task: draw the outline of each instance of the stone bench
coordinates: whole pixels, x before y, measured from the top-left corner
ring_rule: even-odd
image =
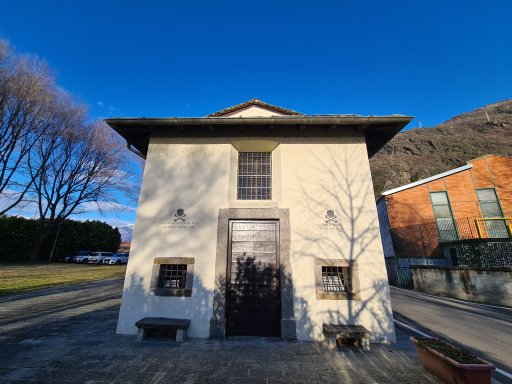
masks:
[[[329,349],[336,349],[337,347],[336,341],[339,337],[341,339],[347,338],[356,339],[364,351],[370,351],[370,339],[372,332],[368,331],[364,326],[358,325],[332,324],[323,324],[322,328],[324,336],[327,342]]]
[[[176,342],[181,343],[185,339],[188,328],[190,323],[190,319],[161,318],[163,317],[146,317],[136,322],[135,324],[138,329],[137,341],[142,341],[146,336],[146,331],[156,330],[158,331],[162,331],[176,330]]]

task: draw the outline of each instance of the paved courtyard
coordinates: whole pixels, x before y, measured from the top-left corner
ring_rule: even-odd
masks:
[[[152,340],[138,343],[133,336],[115,335],[115,331],[123,280],[116,279],[0,298],[0,383],[235,383],[300,383],[441,383],[422,369],[405,334],[399,332],[399,343],[392,346],[372,345],[372,353],[364,353],[352,347],[332,352],[317,343],[284,341],[277,339],[253,338],[236,338],[224,340],[188,340],[182,344],[161,340]]]

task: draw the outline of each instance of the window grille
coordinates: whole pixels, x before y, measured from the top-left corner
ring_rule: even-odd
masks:
[[[238,164],[238,179],[237,198],[241,200],[271,200],[272,182],[272,174],[271,153],[263,152],[240,152]]]
[[[335,266],[322,266],[322,279],[323,291],[328,292],[349,292],[351,284],[350,279],[350,275],[349,268],[345,267]]]
[[[186,278],[187,270],[187,264],[161,264],[159,273],[158,282],[158,288],[177,289],[185,289]]]

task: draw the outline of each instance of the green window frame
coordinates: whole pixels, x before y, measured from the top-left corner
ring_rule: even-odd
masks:
[[[495,188],[484,188],[476,190],[482,214],[483,218],[498,218],[503,217],[503,213],[501,207]],[[487,231],[488,238],[508,238],[509,236],[505,220],[484,220]]]
[[[430,196],[434,214],[438,231],[440,242],[447,242],[460,240],[459,238],[453,215],[447,193],[445,190],[440,192],[431,192]]]

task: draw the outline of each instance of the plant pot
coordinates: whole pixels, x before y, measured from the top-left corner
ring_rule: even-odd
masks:
[[[410,337],[411,342],[415,345],[421,363],[423,367],[442,380],[446,383],[451,384],[491,384],[491,376],[496,367],[488,362],[477,357],[478,364],[466,364],[460,363],[452,359],[433,349],[426,346],[419,345],[417,337]],[[434,338],[432,340],[438,340]]]

